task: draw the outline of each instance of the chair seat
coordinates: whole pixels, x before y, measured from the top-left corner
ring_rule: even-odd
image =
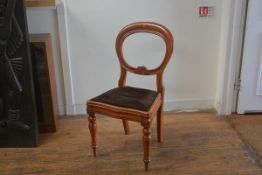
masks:
[[[106,104],[119,107],[130,108],[142,111],[149,111],[151,107],[158,95],[158,92],[151,90],[139,88],[130,87],[126,86],[127,87],[121,87],[112,89],[90,100],[90,102],[97,102]]]

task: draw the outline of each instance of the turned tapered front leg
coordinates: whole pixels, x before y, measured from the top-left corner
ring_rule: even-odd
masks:
[[[162,106],[158,109],[157,116],[157,135],[158,141],[160,144],[163,140],[163,110]]]
[[[96,158],[96,147],[97,149],[96,142],[96,131],[97,127],[96,124],[96,120],[95,113],[93,112],[88,111],[89,117],[88,116],[89,124],[89,128],[91,136],[91,146],[93,150],[93,154]]]
[[[144,128],[143,129],[143,136],[144,152],[144,157],[145,171],[149,171],[148,170],[150,159],[150,149],[151,137],[151,133],[150,122],[149,121],[142,124]]]

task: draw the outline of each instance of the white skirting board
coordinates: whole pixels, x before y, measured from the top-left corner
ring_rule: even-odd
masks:
[[[58,114],[59,116],[63,116],[66,115],[66,106],[64,105],[58,105],[57,110],[58,108]]]
[[[180,100],[169,100],[165,101],[164,107],[164,111],[183,110],[196,110],[207,109],[211,109],[215,108],[215,99],[182,99]],[[75,104],[74,107],[75,112],[77,112],[73,115],[81,115],[86,114],[86,105],[84,104]]]
[[[165,101],[164,106],[164,111],[182,110],[196,110],[211,109],[215,107],[214,105],[215,103],[215,99],[183,99],[179,100],[169,100]]]

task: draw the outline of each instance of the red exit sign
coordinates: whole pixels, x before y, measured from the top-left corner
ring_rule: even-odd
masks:
[[[200,6],[199,9],[199,15],[200,17],[204,17],[213,16],[214,14],[214,7],[204,6]]]

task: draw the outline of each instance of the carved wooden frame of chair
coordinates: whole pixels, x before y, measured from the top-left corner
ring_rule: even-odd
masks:
[[[163,132],[162,133],[163,113],[164,92],[163,79],[163,74],[164,70],[168,63],[172,55],[173,51],[173,37],[170,31],[164,26],[160,24],[149,22],[136,22],[128,25],[121,30],[117,37],[115,46],[118,58],[120,63],[121,69],[121,73],[120,78],[118,84],[120,88],[125,86],[127,72],[143,75],[156,75],[156,79],[157,89],[158,94],[153,103],[148,111],[143,111],[124,107],[120,107],[97,102],[90,100],[87,103],[87,110],[89,122],[89,127],[91,135],[92,147],[94,156],[96,156],[96,127],[97,129],[95,113],[99,113],[115,118],[123,120],[123,124],[124,128],[126,134],[129,134],[129,130],[128,121],[133,121],[141,123],[143,127],[144,158],[145,170],[148,171],[148,165],[150,161],[149,155],[150,151],[151,131],[151,124],[154,117],[157,116],[157,129],[158,143],[162,142],[162,138]],[[166,47],[166,52],[163,60],[159,66],[153,69],[147,69],[145,66],[133,67],[126,62],[123,55],[123,49],[122,49],[124,41],[127,37],[135,33],[141,33],[149,33],[154,34],[160,37],[164,40]]]

